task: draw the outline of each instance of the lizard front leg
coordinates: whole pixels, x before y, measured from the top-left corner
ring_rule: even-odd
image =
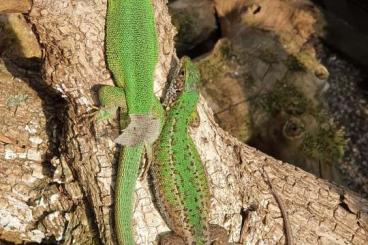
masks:
[[[128,110],[125,95],[124,88],[111,86],[103,86],[98,90],[98,95],[101,105],[98,115],[98,120],[104,120],[113,118],[118,107],[120,109],[120,123],[121,129],[124,129],[122,133],[113,142],[123,145],[134,146],[144,142],[146,148],[151,146],[158,137],[161,130],[164,118],[164,113],[160,103],[155,97],[153,105],[152,113],[147,115],[145,114],[141,115],[137,114],[128,115],[127,110]],[[148,158],[152,158],[150,155]]]
[[[117,109],[120,108],[122,113],[126,113],[127,112],[127,108],[125,95],[124,88],[112,86],[104,85],[100,87],[98,91],[98,95],[99,101],[101,105],[98,114],[97,119],[100,120],[105,120],[114,118],[116,113]]]

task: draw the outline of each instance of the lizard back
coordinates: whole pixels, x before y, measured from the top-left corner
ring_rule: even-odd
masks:
[[[118,87],[125,87],[125,90],[129,114],[144,114],[151,111],[154,97],[153,90],[153,82],[154,72],[158,57],[158,48],[153,9],[152,4],[150,0],[108,0],[108,4],[106,20],[106,55],[108,66],[114,77],[114,81]]]

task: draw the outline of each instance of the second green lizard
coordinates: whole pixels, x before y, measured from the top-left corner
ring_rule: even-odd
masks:
[[[189,58],[183,58],[183,67],[184,77],[178,87],[181,93],[168,113],[161,134],[154,147],[154,162],[151,167],[155,193],[158,205],[163,216],[169,227],[175,233],[161,238],[161,244],[194,244],[198,245],[205,244],[227,244],[227,234],[224,229],[214,225],[209,225],[210,194],[207,177],[205,170],[195,146],[191,138],[188,134],[188,127],[195,112],[199,98],[199,94],[197,88],[200,78],[198,70]]]

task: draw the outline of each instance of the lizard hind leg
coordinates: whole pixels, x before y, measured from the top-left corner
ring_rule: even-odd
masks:
[[[186,245],[185,241],[179,236],[177,235],[173,232],[167,232],[167,233],[160,235],[159,240],[159,245]]]
[[[218,245],[225,245],[229,244],[228,239],[229,239],[227,231],[222,227],[218,225],[210,224],[209,227],[209,232],[211,243],[209,244]]]
[[[126,112],[127,110],[126,100],[125,95],[124,89],[119,87],[109,86],[105,85],[101,87],[100,87],[98,91],[98,96],[101,106],[98,113],[97,118],[99,121],[110,119],[114,117],[117,109],[120,108],[122,112]]]
[[[209,232],[210,240],[205,242],[205,244],[218,245],[227,245],[229,244],[227,231],[222,227],[218,225],[211,225],[213,224],[209,225]],[[161,235],[160,234],[159,241],[158,245],[187,245],[187,244],[184,240],[184,239],[177,235],[173,232],[168,232]]]

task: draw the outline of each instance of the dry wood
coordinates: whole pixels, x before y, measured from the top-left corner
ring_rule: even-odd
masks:
[[[112,227],[112,202],[115,168],[114,153],[116,149],[112,141],[117,131],[117,122],[95,123],[89,116],[97,102],[94,93],[94,87],[99,84],[113,84],[104,62],[104,19],[106,8],[106,1],[78,0],[35,0],[30,17],[44,50],[43,76],[44,83],[63,97],[68,109],[57,113],[65,113],[63,124],[63,133],[59,135],[61,141],[59,158],[53,161],[56,171],[52,172],[51,181],[57,181],[63,185],[63,196],[72,201],[71,207],[84,209],[86,215],[75,216],[73,212],[68,214],[69,222],[79,218],[78,227],[67,227],[57,240],[64,240],[65,244],[86,242],[85,237],[93,236],[89,243],[113,244],[114,238]],[[348,191],[330,184],[288,164],[280,162],[260,152],[241,143],[219,128],[212,117],[212,113],[203,98],[198,108],[200,119],[200,126],[190,131],[197,146],[210,178],[213,196],[212,209],[213,222],[222,225],[229,231],[232,242],[238,242],[242,233],[242,241],[248,245],[263,241],[270,244],[284,242],[283,220],[277,203],[262,173],[263,169],[267,172],[274,189],[283,200],[286,206],[293,232],[294,241],[298,244],[341,244],[346,243],[367,244],[368,216],[368,206],[367,201]],[[138,244],[152,244],[157,234],[167,229],[154,207],[146,180],[137,183],[136,195],[135,224],[136,239]],[[157,92],[163,87],[169,72],[170,64],[176,60],[172,41],[175,33],[171,24],[164,0],[157,0],[155,4],[160,46],[160,56],[156,74]],[[1,192],[1,201],[9,205],[0,205],[0,211],[6,211],[18,216],[19,210],[11,204],[11,199]],[[24,230],[24,234],[19,234],[13,241],[32,240],[28,230]],[[0,238],[5,239],[4,234],[10,227],[0,221]],[[47,227],[38,231],[46,237],[55,233]],[[64,212],[54,213],[54,221],[64,217]],[[43,202],[35,202],[31,210],[43,205]],[[31,204],[23,201],[24,208],[29,208]],[[1,161],[10,162],[1,155]],[[74,229],[85,232],[73,233]],[[1,182],[1,187],[6,188],[6,184]],[[67,202],[60,201],[61,206]]]
[[[31,8],[32,4],[32,0],[3,0],[5,1],[0,1],[0,14],[1,12],[6,13],[27,13]]]

